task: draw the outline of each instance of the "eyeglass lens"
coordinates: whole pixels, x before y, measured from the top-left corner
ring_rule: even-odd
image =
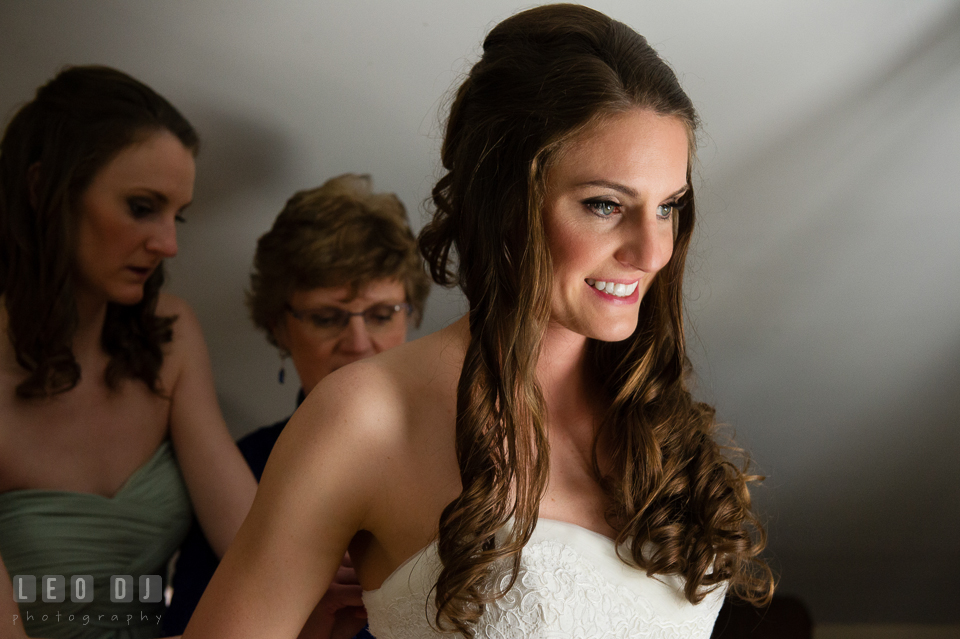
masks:
[[[314,311],[299,311],[291,310],[295,317],[309,321],[315,328],[327,331],[339,331],[345,328],[353,316],[362,316],[368,330],[374,331],[392,326],[403,311],[408,308],[406,304],[391,305],[385,304],[379,304],[359,312],[351,312],[335,307],[329,307],[318,309]]]

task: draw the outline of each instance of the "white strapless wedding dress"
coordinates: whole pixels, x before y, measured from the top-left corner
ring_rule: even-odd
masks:
[[[696,606],[683,597],[683,580],[675,575],[651,577],[619,560],[612,539],[573,524],[540,518],[529,543],[523,549],[519,576],[511,590],[502,598],[488,606],[476,627],[475,636],[479,639],[616,638],[671,639],[708,638],[723,600],[724,588],[718,588]],[[444,636],[433,627],[435,612],[433,589],[441,566],[434,542],[406,561],[387,578],[379,589],[363,593],[371,634],[379,639],[421,639]],[[505,585],[509,577],[501,575],[500,580]]]

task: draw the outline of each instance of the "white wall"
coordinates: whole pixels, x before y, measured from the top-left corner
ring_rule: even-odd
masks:
[[[755,495],[769,522],[772,555],[782,574],[783,591],[802,594],[819,622],[959,622],[960,524],[960,256],[960,6],[947,0],[814,2],[611,1],[592,4],[638,29],[673,64],[704,119],[698,189],[702,224],[694,245],[689,291],[700,395],[715,404],[769,479]],[[236,435],[289,414],[297,384],[276,385],[278,358],[248,321],[242,301],[254,245],[290,194],[345,171],[370,172],[379,189],[399,193],[419,229],[422,205],[437,174],[440,124],[448,92],[474,60],[486,30],[521,7],[515,0],[477,2],[280,2],[170,1],[163,2],[4,0],[0,5],[0,116],[5,120],[64,64],[103,63],[128,71],[165,95],[189,117],[203,136],[195,203],[180,234],[180,255],[170,263],[171,289],[191,302],[202,320],[213,358],[222,408]],[[434,291],[421,334],[442,326],[464,310],[459,295]]]

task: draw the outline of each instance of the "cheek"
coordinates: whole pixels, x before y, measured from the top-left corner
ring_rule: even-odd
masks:
[[[290,346],[291,357],[302,377],[316,377],[321,378],[330,372],[332,352],[332,345],[327,341],[320,341],[304,336],[295,337],[291,335]]]
[[[319,340],[312,336],[307,335],[298,340],[295,347],[300,351],[303,358],[309,360],[322,360],[329,356],[333,346],[329,340]]]
[[[385,335],[376,337],[372,340],[374,344],[376,352],[379,353],[403,344],[406,339],[406,326],[402,331],[398,330],[396,334]]]
[[[110,219],[117,216],[110,216],[103,213],[85,215],[81,218],[77,233],[77,254],[89,262],[105,264],[112,261],[123,262],[137,249],[142,240],[140,230],[136,225],[122,219]]]
[[[102,241],[101,235],[88,225],[81,225],[77,234],[76,247],[74,251],[74,262],[77,273],[83,278],[96,280],[107,273],[112,262],[109,244]]]
[[[575,270],[584,257],[589,251],[583,235],[575,229],[563,225],[557,224],[548,229],[548,244],[554,272],[560,274]]]
[[[664,256],[663,263],[658,272],[662,271],[670,262],[674,255],[675,243],[674,237],[672,234],[664,239]]]
[[[293,358],[305,362],[315,359],[318,353],[329,351],[324,341],[319,339],[303,325],[303,323],[287,315],[282,337],[283,345],[288,349]]]

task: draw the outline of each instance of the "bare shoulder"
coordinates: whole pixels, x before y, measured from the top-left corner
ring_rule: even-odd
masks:
[[[340,464],[362,467],[354,480],[367,485],[367,489],[387,500],[393,492],[410,489],[405,480],[424,466],[444,468],[455,462],[453,443],[456,392],[459,370],[456,360],[443,361],[442,344],[434,334],[339,369],[326,377],[316,386],[286,426],[277,444],[277,459],[289,456],[286,466],[303,464],[304,472]],[[342,467],[338,473],[344,476],[355,474],[349,469]]]
[[[309,441],[322,431],[335,431],[344,429],[371,444],[383,438],[391,438],[390,431],[402,426],[406,398],[396,377],[378,363],[363,361],[340,369],[321,380],[296,412],[283,432],[303,433],[304,440]]]
[[[379,366],[403,391],[411,396],[414,403],[413,408],[428,409],[437,402],[455,400],[456,389],[462,367],[469,336],[465,321],[459,321],[443,329],[380,354],[364,362]]]
[[[375,368],[358,367],[329,375],[317,385],[287,423],[271,453],[261,479],[251,517],[257,520],[263,510],[262,521],[258,524],[269,531],[276,521],[294,522],[315,539],[342,540],[344,547],[356,531],[366,526],[368,512],[377,510],[381,488],[393,473],[389,465],[395,462],[395,444],[403,438],[402,401]],[[265,505],[265,509],[258,508],[258,503]]]
[[[186,301],[176,296],[165,293],[161,293],[158,299],[156,313],[158,317],[166,317],[175,318],[171,327],[173,334],[172,340],[166,347],[166,355],[180,358],[198,354],[205,356],[206,352],[206,347],[200,323],[194,311]]]
[[[179,297],[161,292],[158,299],[156,313],[158,317],[171,317],[175,319],[172,325],[172,341],[164,345],[164,363],[161,375],[165,386],[171,389],[186,368],[193,366],[209,367],[209,359],[206,345],[199,320],[188,303]]]
[[[401,441],[407,437],[411,398],[400,375],[381,361],[364,360],[337,370],[321,380],[297,410],[284,429],[278,448],[287,440],[301,454],[310,455],[311,450],[324,457],[332,450],[345,457],[366,460],[366,466],[380,468]]]
[[[157,317],[171,317],[175,318],[173,326],[175,341],[182,336],[190,337],[201,333],[199,321],[189,304],[181,298],[171,294],[160,292],[157,303],[156,312]]]
[[[411,436],[411,431],[437,422],[436,410],[449,406],[455,410],[456,387],[463,361],[462,349],[449,334],[440,331],[339,369],[322,380],[297,412],[325,423],[335,420],[351,424],[350,429],[363,428],[362,437],[385,438],[389,440]]]

